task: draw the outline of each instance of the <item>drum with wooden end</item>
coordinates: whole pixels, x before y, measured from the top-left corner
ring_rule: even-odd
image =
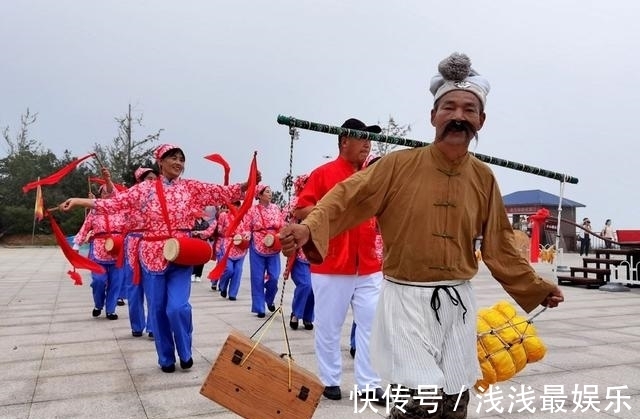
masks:
[[[163,256],[169,261],[178,264],[191,266],[205,264],[212,258],[212,247],[207,241],[189,237],[180,237],[178,238],[171,238],[166,241],[163,248]]]

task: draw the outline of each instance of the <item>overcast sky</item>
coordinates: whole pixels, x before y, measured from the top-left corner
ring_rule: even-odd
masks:
[[[596,230],[610,217],[615,228],[640,228],[637,212],[640,153],[637,128],[640,112],[640,34],[638,1],[564,1],[516,2],[503,0],[477,1],[286,0],[218,1],[132,1],[9,0],[0,2],[0,127],[9,126],[14,133],[26,108],[39,114],[31,136],[59,155],[66,148],[79,156],[90,152],[94,143],[109,144],[117,131],[114,117],[124,115],[130,102],[144,117],[145,127],[136,131],[139,138],[162,128],[161,141],[182,145],[188,159],[185,177],[221,182],[223,170],[201,157],[217,151],[232,164],[232,181],[245,180],[253,149],[257,151],[264,180],[278,190],[289,167],[289,139],[287,127],[275,123],[278,113],[337,126],[351,116],[368,123],[385,122],[391,114],[400,124],[412,124],[411,138],[432,142],[433,130],[427,117],[433,101],[427,85],[441,59],[456,51],[469,55],[475,69],[490,81],[492,88],[487,100],[487,121],[474,151],[576,176],[581,182],[565,187],[565,197],[586,204],[577,217],[589,216]],[[294,150],[294,174],[306,172],[337,154],[336,137],[302,130]],[[559,181],[492,166],[504,194],[534,188],[559,195]]]

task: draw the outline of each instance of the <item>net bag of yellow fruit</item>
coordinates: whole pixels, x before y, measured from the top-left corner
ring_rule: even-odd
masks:
[[[524,368],[526,364],[538,361],[544,357],[546,349],[542,341],[536,334],[536,330],[532,323],[533,318],[529,319],[518,315],[515,308],[508,301],[501,301],[490,308],[483,308],[478,311],[477,328],[477,343],[478,357],[483,377],[476,382],[475,389],[481,393],[487,390],[490,385],[509,379]]]

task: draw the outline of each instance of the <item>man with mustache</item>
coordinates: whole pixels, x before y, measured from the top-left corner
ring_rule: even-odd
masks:
[[[455,419],[466,418],[470,389],[481,376],[476,349],[476,303],[471,281],[478,269],[473,240],[482,235],[482,259],[503,288],[528,313],[538,306],[556,307],[564,298],[558,286],[539,277],[514,246],[514,236],[496,180],[489,167],[468,153],[468,146],[485,122],[485,105],[490,83],[472,69],[468,56],[456,53],[439,63],[439,72],[431,81],[430,89],[435,97],[429,120],[435,128],[435,143],[426,147],[397,151],[386,156],[366,171],[359,172],[337,185],[321,199],[301,224],[287,226],[281,232],[281,242],[286,256],[301,246],[311,264],[320,262],[326,257],[329,238],[373,216],[377,217],[384,245],[383,283],[371,337],[370,351],[374,367],[384,379],[403,386],[411,397],[403,409],[391,408],[390,418],[422,418]],[[434,390],[428,404],[424,402],[425,388]]]

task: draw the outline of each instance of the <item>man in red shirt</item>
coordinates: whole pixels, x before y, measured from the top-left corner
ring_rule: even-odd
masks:
[[[376,224],[373,218],[358,226],[342,233],[330,240],[328,253],[322,264],[311,264],[311,279],[315,302],[315,348],[320,379],[325,386],[324,396],[333,400],[341,399],[340,381],[342,372],[340,346],[341,332],[350,304],[357,324],[356,341],[358,350],[355,357],[355,380],[360,391],[370,390],[368,399],[381,404],[385,403],[379,377],[372,367],[369,355],[369,340],[382,280],[381,264],[375,252]],[[299,197],[295,217],[303,220],[318,202],[333,186],[349,177],[362,168],[371,148],[370,141],[342,135],[338,137],[339,155],[337,159],[315,169],[310,175],[307,183]],[[344,122],[341,127],[376,133],[382,132],[378,125],[369,126],[353,118]]]

